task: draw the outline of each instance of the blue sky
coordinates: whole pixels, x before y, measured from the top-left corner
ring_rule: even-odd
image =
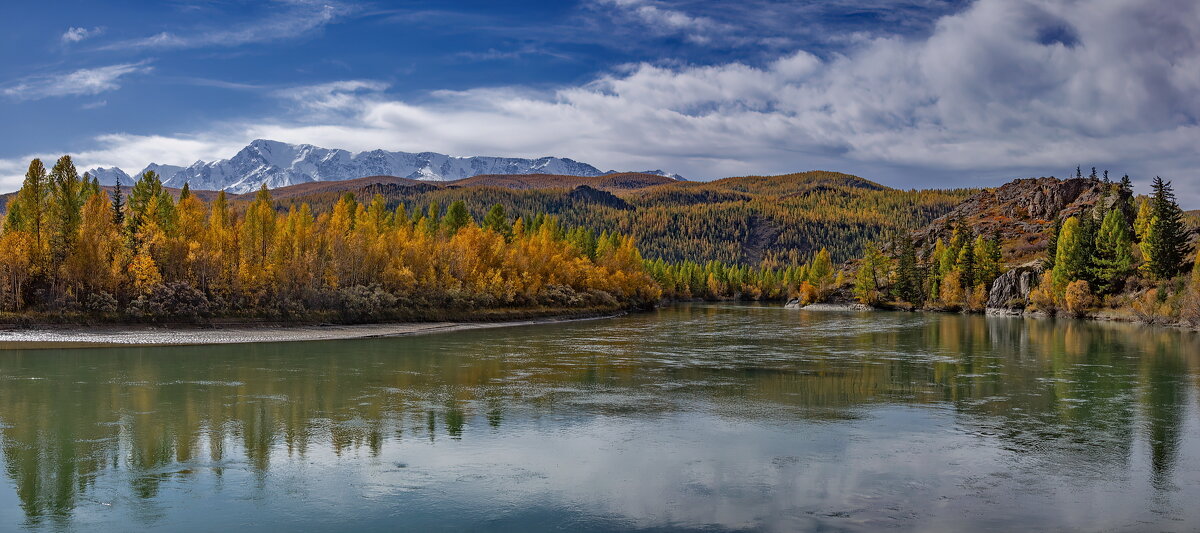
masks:
[[[16,189],[29,157],[72,153],[81,167],[117,165],[132,173],[151,162],[181,164],[230,156],[251,139],[266,138],[357,150],[437,151],[454,155],[564,156],[607,169],[668,169],[696,179],[817,169],[843,170],[899,187],[978,186],[1024,175],[1063,175],[1077,164],[1128,172],[1141,184],[1156,174],[1175,180],[1185,201],[1197,206],[1200,135],[1200,6],[1191,0],[861,0],[720,2],[693,0],[474,1],[410,2],[181,0],[156,2],[8,2],[0,11],[0,190]]]

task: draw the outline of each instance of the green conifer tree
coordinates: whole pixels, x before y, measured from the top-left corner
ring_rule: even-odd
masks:
[[[1147,270],[1155,278],[1161,280],[1171,279],[1178,274],[1189,251],[1189,246],[1184,229],[1183,213],[1175,201],[1171,183],[1156,177],[1153,183],[1153,194],[1151,202],[1152,215],[1149,230],[1142,244],[1147,261]]]

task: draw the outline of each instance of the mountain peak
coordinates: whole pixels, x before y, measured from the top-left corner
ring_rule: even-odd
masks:
[[[307,144],[291,144],[268,139],[255,139],[230,158],[210,162],[198,161],[186,167],[153,163],[145,168],[159,174],[165,186],[180,187],[185,183],[198,190],[225,190],[236,193],[251,192],[264,183],[273,188],[309,182],[336,181],[383,175],[430,181],[452,181],[487,174],[549,174],[592,177],[608,174],[591,165],[568,158],[545,156],[534,159],[490,156],[456,157],[434,152],[395,152],[379,149],[354,153],[340,149],[329,149]],[[119,176],[110,170],[102,174],[101,181],[107,184],[118,177],[124,183],[131,183],[130,177],[118,168]],[[658,175],[681,179],[676,175],[670,175],[662,171],[653,171]]]

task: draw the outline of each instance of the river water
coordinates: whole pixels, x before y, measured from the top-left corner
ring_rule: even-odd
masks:
[[[1200,521],[1200,335],[1178,331],[1116,324],[930,314],[821,312],[729,305],[692,305],[610,319],[381,339],[207,346],[18,350],[0,351],[0,530],[177,531],[321,529],[338,531],[537,530],[922,530],[1198,530]]]

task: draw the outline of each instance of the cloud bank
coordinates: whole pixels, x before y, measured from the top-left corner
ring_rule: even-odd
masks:
[[[546,92],[517,87],[435,92],[418,102],[393,99],[379,81],[352,80],[294,89],[277,94],[290,111],[278,118],[223,124],[212,131],[177,137],[105,136],[87,156],[88,164],[118,164],[136,170],[149,161],[130,161],[153,152],[155,162],[185,164],[199,158],[229,157],[241,144],[258,137],[357,150],[379,148],[443,152],[456,155],[567,156],[607,168],[665,168],[696,179],[823,168],[856,172],[900,186],[979,186],[1022,175],[1064,174],[1078,163],[1129,173],[1142,182],[1158,174],[1175,181],[1184,202],[1200,205],[1200,152],[1200,4],[1188,0],[980,0],[964,10],[939,18],[928,33],[916,37],[870,36],[836,53],[819,56],[799,49],[759,64],[735,62],[711,65],[630,64],[587,83]],[[663,6],[632,0],[613,0],[617,7],[646,18],[675,16]],[[681,14],[667,29],[689,32],[714,21]],[[0,164],[8,189],[14,186],[10,162]]]

